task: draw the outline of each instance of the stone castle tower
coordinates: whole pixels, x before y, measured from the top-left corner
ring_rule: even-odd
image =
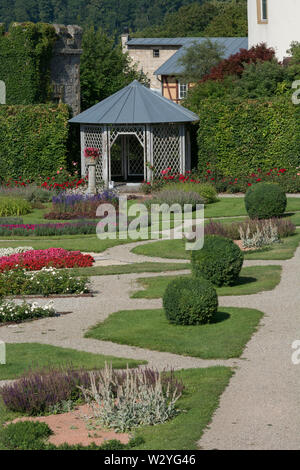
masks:
[[[82,28],[75,25],[63,25],[53,24],[58,38],[55,44],[51,64],[51,78],[53,90],[53,101],[62,102],[66,103],[72,108],[74,116],[80,113],[80,57],[82,53],[81,45],[82,39]]]
[[[83,32],[81,27],[74,25],[61,25],[53,24],[57,39],[54,45],[52,58],[50,64],[50,71],[52,94],[51,100],[58,103],[61,102],[68,104],[71,108],[74,116],[80,113],[80,57],[82,53],[81,45]],[[5,84],[3,80],[0,84],[0,103],[5,103]],[[5,25],[0,22],[0,34],[6,35],[10,34],[5,30]],[[26,28],[26,23],[16,23],[12,23],[12,27],[19,27]],[[14,102],[13,104],[24,104],[22,103]],[[1,59],[1,51],[0,52],[0,61]],[[23,66],[26,67],[26,62]]]

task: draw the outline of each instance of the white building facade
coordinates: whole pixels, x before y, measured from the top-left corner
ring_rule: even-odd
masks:
[[[292,42],[295,41],[300,42],[300,0],[248,0],[248,16],[249,38],[249,48],[260,43],[266,43],[268,47],[272,47],[275,49],[277,58],[281,61],[289,55],[287,52]]]

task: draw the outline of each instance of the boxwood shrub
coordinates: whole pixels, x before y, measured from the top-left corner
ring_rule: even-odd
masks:
[[[265,219],[282,216],[286,210],[287,200],[284,190],[276,183],[260,183],[249,188],[245,196],[245,207],[250,218]]]
[[[216,235],[206,235],[203,248],[199,250],[192,251],[191,260],[193,274],[196,278],[203,277],[217,286],[228,285],[233,285],[238,278],[243,264],[244,257],[243,253],[237,245],[232,240]]]
[[[179,325],[196,325],[208,323],[217,311],[218,307],[218,299],[216,291],[212,284],[205,279],[179,278],[171,282],[170,282],[165,291],[163,298],[163,305],[167,319],[171,323]]]

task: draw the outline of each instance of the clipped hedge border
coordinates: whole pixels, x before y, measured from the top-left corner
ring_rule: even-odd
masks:
[[[3,182],[9,178],[18,179],[34,179],[40,176],[44,178],[51,176],[57,172],[58,168],[65,166],[67,161],[67,150],[69,109],[66,104],[53,105],[42,105],[14,106],[8,106],[4,105],[0,106],[0,177]]]
[[[200,118],[198,132],[198,168],[200,172],[207,168],[207,163],[210,163],[210,168],[216,170],[220,175],[227,176],[235,175],[237,177],[253,173],[259,168],[267,171],[274,167],[283,168],[295,168],[299,166],[300,144],[300,107],[293,104],[289,97],[275,97],[267,101],[263,99],[259,100],[237,100],[226,98],[202,100],[198,107],[197,112]]]

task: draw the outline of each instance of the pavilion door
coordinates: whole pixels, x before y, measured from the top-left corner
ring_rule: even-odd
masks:
[[[144,176],[144,149],[143,147],[135,135],[131,134],[130,135],[124,136],[126,141],[125,148],[126,155],[124,155],[124,160],[125,166],[124,164],[126,170],[125,179],[127,179],[131,177],[135,177]]]
[[[140,179],[145,178],[145,160],[146,156],[145,143],[145,131],[144,127],[138,127],[131,130],[126,126],[118,126],[109,130],[109,140],[110,144],[109,153],[110,170],[109,177],[111,181],[114,178],[126,181],[132,178],[135,179]]]

